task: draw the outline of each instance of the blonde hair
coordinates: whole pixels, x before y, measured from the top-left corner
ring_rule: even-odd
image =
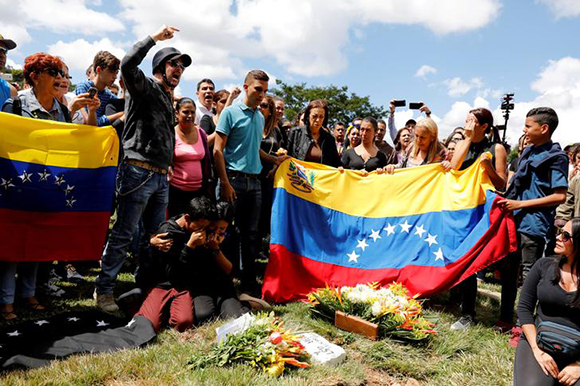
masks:
[[[432,142],[430,143],[426,158],[428,164],[433,163],[439,161],[437,159],[444,150],[443,146],[440,142],[438,138],[438,126],[432,119],[428,118],[422,118],[416,123],[415,132],[418,127],[423,127],[428,131],[432,138]],[[412,151],[411,152],[413,159],[419,154],[419,149],[416,145],[416,135],[415,138]]]

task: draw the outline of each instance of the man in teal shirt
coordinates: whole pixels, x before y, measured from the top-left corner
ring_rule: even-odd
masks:
[[[235,208],[235,223],[240,237],[242,267],[241,276],[242,292],[260,297],[261,293],[256,280],[255,258],[259,255],[258,224],[260,215],[261,199],[261,189],[259,175],[262,168],[261,161],[278,164],[286,157],[277,157],[269,155],[260,150],[260,146],[264,125],[264,118],[258,107],[267,92],[269,77],[263,70],[252,70],[247,75],[244,82],[245,95],[243,101],[229,106],[221,113],[216,129],[217,135],[214,147],[214,158],[220,182],[219,191],[220,198],[233,203]],[[239,259],[232,255],[234,266],[238,266]],[[234,252],[239,249],[233,248]]]

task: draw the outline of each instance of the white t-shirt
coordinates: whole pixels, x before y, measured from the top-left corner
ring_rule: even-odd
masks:
[[[196,107],[196,111],[195,124],[198,125],[204,115],[208,115],[212,117],[215,115],[211,109],[208,110],[205,106],[200,103],[199,100],[195,100]]]

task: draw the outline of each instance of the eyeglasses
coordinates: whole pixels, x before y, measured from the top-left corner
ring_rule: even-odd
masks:
[[[563,242],[567,242],[572,240],[572,235],[568,232],[564,230],[561,228],[559,228],[557,232],[559,237],[560,235]]]
[[[64,78],[67,77],[66,73],[62,70],[61,69],[47,68],[48,69],[44,69],[43,72],[47,72],[50,76],[55,77],[56,77],[59,75]]]
[[[183,71],[185,68],[185,67],[179,60],[175,59],[168,62],[170,66],[174,68],[178,67],[182,69]]]

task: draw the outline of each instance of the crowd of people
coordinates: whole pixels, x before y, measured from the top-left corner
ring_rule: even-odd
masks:
[[[550,139],[559,124],[556,112],[547,106],[529,110],[518,146],[518,157],[508,163],[509,147],[500,141],[490,110],[476,107],[467,114],[464,127],[459,127],[442,140],[428,105],[421,103],[422,119],[408,120],[402,128],[395,127],[395,100],[390,101],[388,121],[375,117],[356,117],[352,123],[338,122],[331,126],[327,101],[311,100],[292,123],[284,117],[284,100],[269,93],[269,77],[262,69],[247,72],[242,89],[216,90],[212,79],[199,80],[195,97],[175,96],[175,90],[193,58],[169,46],[154,53],[151,78],[138,67],[156,43],[171,39],[179,30],[165,26],[133,46],[121,60],[105,50],[97,53],[87,71],[87,79],[77,84],[72,99],[66,95],[72,79],[62,58],[44,53],[29,55],[24,62],[25,88],[21,90],[0,78],[0,104],[2,111],[32,118],[101,126],[113,125],[121,141],[114,212],[115,220],[104,247],[94,295],[99,308],[109,313],[119,310],[118,302],[130,299],[136,313],[151,320],[156,330],[167,324],[181,331],[215,316],[238,316],[254,308],[266,307],[257,276],[256,258],[266,254],[261,241],[268,238],[273,194],[273,176],[278,165],[288,157],[356,171],[364,176],[372,172],[391,174],[400,169],[440,163],[442,172],[465,169],[479,159],[495,189],[505,197],[498,202],[503,209],[514,213],[518,237],[518,250],[499,262],[502,290],[499,328],[507,332],[514,327],[514,309],[519,283],[524,282],[517,316],[523,332],[516,354],[515,383],[522,385],[556,382],[575,385],[580,377],[580,338],[576,340],[576,351],[567,357],[551,350],[538,333],[541,320],[580,333],[577,250],[580,234],[580,143],[562,149]],[[44,265],[34,262],[0,262],[0,311],[4,320],[17,319],[14,305],[18,276],[21,302],[30,309],[43,310],[34,293]],[[459,284],[463,315],[450,329],[465,329],[475,323],[477,279],[475,275]],[[113,293],[118,275],[130,250],[139,254],[139,264],[135,274],[137,288],[116,299]],[[5,65],[7,52],[16,47],[15,42],[0,36],[0,69]],[[233,284],[232,275],[241,281],[237,291]],[[385,141],[387,132],[394,146]]]

